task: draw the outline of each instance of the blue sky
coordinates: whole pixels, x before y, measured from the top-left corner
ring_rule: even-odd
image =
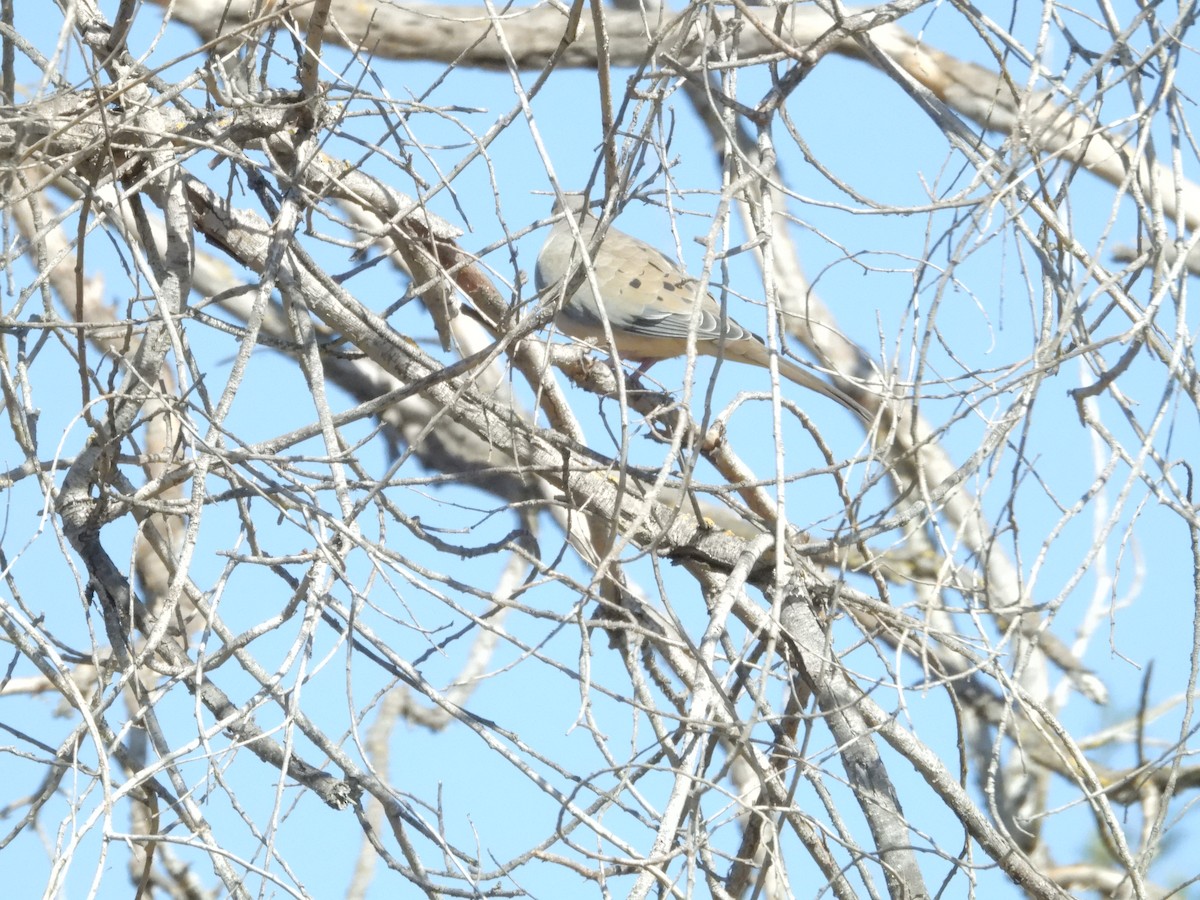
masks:
[[[1039,603],[1062,603],[1052,630],[1069,643],[1096,593],[1112,583],[1110,618],[1096,630],[1083,656],[1114,694],[1107,710],[1073,696],[1060,716],[1077,738],[1132,714],[1151,662],[1150,705],[1176,698],[1186,682],[1194,612],[1187,530],[1135,481],[1125,497],[1120,476],[1080,513],[1067,516],[1108,460],[1078,420],[1067,391],[1081,383],[1080,365],[1069,360],[1047,379],[1021,440],[969,480]],[[1036,266],[997,208],[886,215],[837,191],[778,131],[782,171],[800,198],[789,205],[806,272],[845,330],[882,366],[909,375],[919,352],[951,388],[971,383],[964,373],[1008,368],[1027,359],[1041,308]],[[642,716],[605,693],[628,691],[628,677],[603,634],[580,629],[566,614],[581,598],[548,584],[523,596],[523,603],[568,621],[515,613],[468,709],[520,737],[533,752],[584,777],[580,786],[541,762],[529,762],[550,785],[588,805],[591,786],[614,784],[606,756],[651,762],[652,734]],[[915,205],[962,190],[972,172],[893,82],[861,63],[829,56],[799,86],[787,107],[817,162],[880,205]],[[564,188],[581,188],[593,169],[598,139],[594,74],[557,72],[533,103],[534,127],[519,118],[454,184],[431,201],[434,211],[465,229],[461,245],[472,250],[501,245],[505,232],[549,215],[549,178],[532,136],[535,127]],[[485,869],[553,834],[559,804],[458,724],[438,733],[402,725],[392,736],[390,778],[430,822],[441,816],[451,842],[478,851]],[[252,859],[282,879],[324,897],[344,889],[361,834],[350,818],[289,787],[275,794],[273,772],[221,739],[189,751],[184,769],[226,847],[239,856],[255,853],[254,829],[272,820],[277,860]],[[19,896],[36,895],[73,834],[81,835],[63,895],[126,896],[125,807],[118,806],[107,829],[68,816],[72,798],[89,814],[101,807],[98,787],[77,779],[42,814],[47,832],[22,835],[0,859]],[[255,653],[347,749],[353,749],[387,680],[331,631],[317,629],[310,649],[287,662],[307,636],[297,625],[258,640]],[[436,686],[455,679],[472,635],[437,646],[488,604],[416,577],[407,582],[393,571],[391,586],[372,581],[364,619]],[[8,490],[4,544],[17,582],[60,639],[86,648],[102,625],[81,603],[72,559],[39,516],[44,499],[27,481]],[[516,102],[509,75],[456,68],[405,122],[431,150],[414,154],[414,168],[431,181],[469,153],[475,139]],[[222,586],[223,554],[247,551],[233,515],[213,508],[201,527],[194,578],[220,595],[221,611],[234,628],[250,628],[274,614],[286,599],[270,573],[244,565]],[[313,420],[308,390],[295,364],[265,349],[257,354],[228,424],[244,440],[264,439]],[[865,644],[850,654],[854,665],[914,690],[878,690],[909,726],[957,768],[954,714],[941,688],[922,689],[917,665]],[[484,544],[514,527],[494,499],[467,488],[413,484],[392,488],[394,501],[463,544]],[[70,457],[89,433],[78,414],[79,385],[67,351],[49,342],[33,369],[42,445]],[[722,176],[709,144],[680,99],[670,107],[672,180],[691,191],[686,208],[711,215]],[[1113,241],[1133,242],[1138,228],[1132,204],[1086,173],[1074,176],[1063,210],[1081,244],[1098,247],[1116,205]],[[618,225],[700,269],[710,218],[682,218],[678,247],[663,210],[632,203]],[[1045,835],[1060,864],[1088,856],[1093,822],[1073,786],[1053,780]],[[952,10],[935,3],[901,22],[930,46],[991,67],[996,57]],[[905,764],[886,754],[914,828],[942,847],[956,849],[962,835]],[[644,559],[629,564],[630,575],[653,594],[657,578],[693,638],[708,621],[694,583],[667,564]],[[145,8],[130,45],[176,78],[195,67],[194,38],[175,25],[156,35]],[[789,509],[797,525],[817,531],[840,524],[841,505],[826,479],[812,476],[788,485]],[[764,400],[738,413],[729,439],[754,470],[772,476],[770,404]],[[2,720],[55,747],[76,721],[52,716],[52,698],[5,698]],[[520,304],[530,302],[540,231],[518,240],[514,259],[505,245],[484,257]],[[943,444],[956,462],[968,458],[1011,397],[980,394],[980,408],[946,430]],[[832,402],[804,403],[839,458],[862,452],[862,430]],[[444,67],[377,60],[371,64],[394,99],[422,96]],[[237,345],[232,338],[198,328],[188,334],[211,391],[219,391]],[[531,862],[513,876],[534,897],[560,897],[592,888],[559,866]],[[385,263],[351,276],[347,288],[380,311],[404,295],[406,283]],[[106,240],[92,239],[87,251],[117,305],[140,290]],[[613,453],[614,409],[578,392],[570,394],[594,448]],[[1147,421],[1163,387],[1161,367],[1139,358],[1121,383]],[[1164,458],[1189,461],[1197,441],[1195,414],[1181,407],[1155,443]],[[1175,850],[1153,873],[1169,886],[1194,875],[1194,829],[1179,825]],[[196,709],[179,688],[163,700],[163,716],[180,746],[197,737]],[[769,389],[765,373],[726,365],[713,392],[717,410],[743,391]],[[278,553],[305,547],[305,532],[263,507],[260,538]],[[817,466],[821,458],[808,434],[791,423],[784,430],[789,475]],[[635,823],[647,814],[632,804],[603,823],[644,851],[651,833]],[[761,296],[761,276],[745,253],[729,261],[728,282],[739,294]],[[737,828],[716,790],[702,800],[726,852],[736,846]],[[0,757],[0,783],[33,785],[43,768],[9,752]],[[57,23],[19,8],[18,29],[47,52]],[[478,586],[495,583],[497,560],[460,560],[451,574]],[[636,421],[630,459],[645,466],[660,465],[665,452]],[[120,563],[128,559],[132,524],[120,520],[104,530],[104,545]],[[1119,522],[1077,584],[1073,581],[1104,520],[1103,498]],[[429,319],[412,304],[390,318],[397,330],[427,339]],[[1007,27],[1027,47],[1037,40],[1040,9],[1028,6]],[[1179,708],[1150,727],[1149,755],[1179,735]],[[808,760],[840,777],[841,769],[823,731],[816,733]],[[798,853],[788,858],[796,896],[817,894],[807,862]],[[412,182],[393,162],[373,155],[364,167],[409,192]],[[354,268],[348,249],[308,242],[333,273]],[[654,804],[670,784],[660,759],[637,786]],[[219,672],[222,689],[244,700],[255,687],[229,665]],[[1000,873],[978,872],[981,896],[1017,896]],[[1122,129],[1129,101],[1114,87],[1102,117]],[[384,133],[378,118],[347,119],[345,129],[369,141]],[[937,426],[954,416],[959,400],[934,398],[925,412]],[[411,889],[381,865],[372,897]],[[739,78],[739,97],[756,98],[766,85],[761,71]],[[289,896],[287,888],[256,874],[246,887],[265,896]],[[943,266],[954,253],[954,283],[941,286],[919,262]],[[547,521],[539,538],[544,558],[553,558],[563,538]],[[677,390],[682,362],[657,365],[652,376]],[[396,551],[422,560],[420,545],[391,525]],[[361,458],[375,476],[389,466],[383,447],[373,446]],[[17,465],[21,456],[6,428],[0,432],[3,466]],[[354,83],[361,72],[334,48],[327,62]],[[73,45],[59,68],[78,84],[85,73]],[[762,308],[745,302],[733,314],[762,331]],[[932,885],[951,867],[930,853],[922,858]],[[371,569],[362,556],[352,559],[351,580],[366,588]],[[348,141],[333,141],[326,151],[352,159],[365,152]],[[586,583],[590,574],[568,549],[561,566]],[[582,832],[572,837],[592,851],[614,852],[612,845]],[[833,632],[846,650],[862,638],[844,621]],[[844,793],[830,785],[854,832],[862,828]],[[1069,19],[1073,35],[1085,44],[1097,37],[1082,19]],[[1196,95],[1194,65],[1179,68],[1179,88]],[[1053,73],[1068,51],[1052,43],[1044,58]],[[1081,277],[1081,300],[1099,307],[1104,299]],[[190,170],[225,190],[227,171]],[[1127,438],[1129,433],[1110,404],[1104,421]],[[206,861],[177,848],[211,885]],[[282,717],[267,705],[257,721],[273,729]],[[30,283],[24,264],[11,270],[16,291]],[[891,499],[876,489],[865,512],[877,512]],[[591,732],[580,715],[588,703],[601,725]],[[1134,762],[1127,748],[1105,760],[1116,767]],[[1197,178],[1195,158],[1183,153],[1183,173]],[[1061,525],[1063,533],[1042,556],[1047,535]],[[975,229],[966,260],[958,240]],[[294,87],[279,65],[275,87]],[[611,891],[622,896],[632,882],[616,879]],[[746,239],[735,219],[729,245]],[[1004,502],[1018,480],[1011,516]],[[346,431],[365,439],[370,423]],[[948,893],[965,895],[961,876]],[[338,409],[353,402],[335,392]]]

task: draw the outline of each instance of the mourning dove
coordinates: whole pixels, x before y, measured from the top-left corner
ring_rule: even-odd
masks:
[[[693,326],[693,303],[701,304],[695,327],[695,352],[767,368],[771,355],[763,340],[724,314],[718,302],[692,278],[651,245],[611,227],[607,229],[598,248],[591,247],[600,221],[587,210],[583,195],[564,194],[565,205],[577,222],[584,246],[591,251],[591,268],[603,302],[598,304],[590,276],[585,274],[578,288],[563,301],[555,322],[559,330],[569,336],[607,345],[603,317],[607,317],[617,352],[622,358],[641,362],[641,371],[657,360],[684,356],[688,351],[688,335]],[[536,262],[535,281],[540,292],[553,285],[561,289],[563,279],[582,269],[582,255],[565,215],[552,228]],[[790,361],[777,356],[779,373],[794,383],[828,397],[867,420],[871,417],[857,401]],[[562,212],[562,204],[556,201],[553,213]]]

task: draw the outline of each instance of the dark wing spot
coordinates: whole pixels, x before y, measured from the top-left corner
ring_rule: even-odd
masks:
[[[663,281],[663,289],[667,291],[673,292],[677,290],[677,286],[674,282],[668,281]]]
[[[636,277],[630,280],[629,284],[632,288],[637,289],[641,287],[642,283],[641,279]]]

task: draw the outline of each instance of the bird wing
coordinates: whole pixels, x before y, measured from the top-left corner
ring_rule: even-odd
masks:
[[[648,337],[687,340],[694,327],[697,341],[718,341],[723,337],[728,343],[754,336],[721,312],[721,308],[699,281],[683,272],[669,258],[653,247],[627,235],[610,233],[609,237],[618,240],[606,240],[608,271],[596,271],[604,293],[605,306],[610,322],[630,332]],[[693,303],[701,306],[697,321],[693,326]]]
[[[611,326],[633,336],[666,341],[686,341],[694,329],[696,342],[733,342],[759,339],[727,316],[701,283],[682,270],[658,248],[611,227],[592,257],[593,268],[605,315]],[[582,255],[565,220],[555,224],[535,268],[535,283],[540,291],[560,280]],[[602,333],[600,305],[595,298],[591,280],[585,278],[559,314],[574,326],[575,334]],[[577,217],[581,238],[589,245],[600,223],[591,213],[570,209]],[[701,308],[693,326],[693,307],[697,302]]]

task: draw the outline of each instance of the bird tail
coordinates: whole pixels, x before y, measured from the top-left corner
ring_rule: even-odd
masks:
[[[779,356],[778,365],[780,374],[794,383],[831,399],[857,415],[869,424],[874,418],[866,408],[840,389],[821,380],[800,366]],[[751,338],[726,344],[723,355],[728,359],[747,363],[769,369],[770,352],[765,345]]]
[[[821,380],[803,368],[781,357],[778,361],[780,374],[795,383],[824,396],[836,402],[857,415],[867,423],[872,421],[873,417],[866,408],[840,389]]]

